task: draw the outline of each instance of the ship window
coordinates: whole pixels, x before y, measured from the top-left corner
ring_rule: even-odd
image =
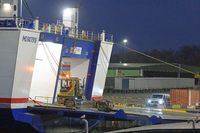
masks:
[[[17,9],[16,5],[14,5],[14,11],[18,10]]]

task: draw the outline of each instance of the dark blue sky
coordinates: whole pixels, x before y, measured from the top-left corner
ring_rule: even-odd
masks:
[[[104,29],[108,32],[114,34],[115,42],[121,42],[122,38],[127,38],[129,41],[129,46],[141,50],[152,49],[156,48],[160,49],[177,48],[183,45],[200,44],[200,0],[28,0],[29,4],[34,16],[39,16],[42,21],[49,22],[56,22],[57,19],[61,18],[62,12],[65,7],[75,6],[77,3],[81,3],[80,6],[80,17],[79,19],[81,28],[90,30],[91,31],[100,31]]]

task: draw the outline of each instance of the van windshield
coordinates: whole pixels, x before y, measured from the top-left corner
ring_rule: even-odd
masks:
[[[162,99],[163,95],[152,95],[152,98]]]

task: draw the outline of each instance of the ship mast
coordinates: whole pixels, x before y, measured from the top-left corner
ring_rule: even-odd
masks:
[[[20,12],[19,17],[23,18],[21,17],[23,17],[22,13],[23,11],[22,6],[23,8],[23,0],[20,0],[20,4],[18,4],[19,6]]]

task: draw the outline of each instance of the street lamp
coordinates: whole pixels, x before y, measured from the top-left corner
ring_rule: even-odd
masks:
[[[127,45],[128,41],[127,39],[124,39],[123,42],[125,46]]]
[[[123,63],[123,66],[128,66],[128,64],[127,63]]]
[[[126,49],[124,47],[123,54],[123,61],[126,65]],[[127,39],[123,39],[123,45],[126,46],[127,46],[128,40]],[[124,66],[126,66],[125,64]]]

